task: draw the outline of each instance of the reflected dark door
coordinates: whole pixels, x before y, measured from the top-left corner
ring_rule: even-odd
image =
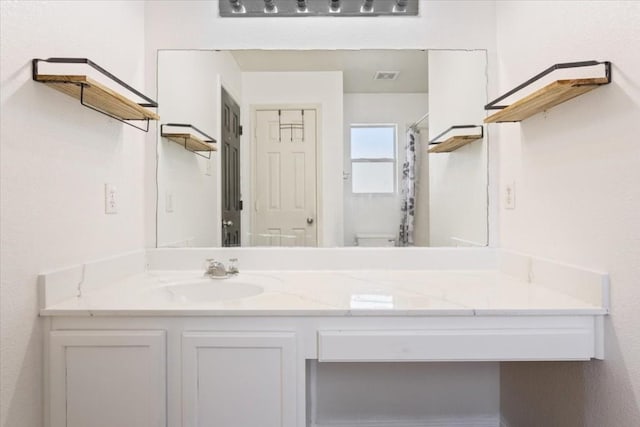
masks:
[[[240,192],[240,137],[241,133],[240,120],[240,110],[238,105],[226,91],[222,88],[222,104],[221,108],[222,134],[221,160],[222,190],[222,247],[241,246],[240,235],[241,230],[240,223],[242,204]]]

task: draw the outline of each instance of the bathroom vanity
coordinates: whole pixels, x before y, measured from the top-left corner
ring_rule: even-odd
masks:
[[[97,418],[106,426],[307,426],[317,363],[346,362],[398,362],[568,360],[603,358],[603,318],[608,312],[608,275],[518,254],[500,253],[492,249],[446,250],[418,249],[402,259],[393,258],[392,249],[271,249],[240,249],[155,250],[139,252],[42,275],[40,279],[42,298],[41,315],[47,317],[47,413],[50,426],[94,425]],[[205,279],[199,266],[206,257],[226,260],[230,252],[240,260],[240,274],[225,280]]]

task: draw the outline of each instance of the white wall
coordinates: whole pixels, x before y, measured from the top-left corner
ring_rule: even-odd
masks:
[[[1,329],[0,426],[42,426],[43,350],[42,320],[38,318],[36,284],[37,275],[44,271],[144,247],[144,133],[82,106],[75,100],[31,79],[31,59],[53,57],[88,57],[144,93],[144,4],[139,2],[3,2],[0,7],[1,95],[0,139],[1,143],[1,250],[0,319]],[[105,215],[104,183],[116,184],[120,211],[114,215]]]
[[[220,151],[212,152],[211,159],[207,159],[190,152],[177,144],[164,138],[158,138],[158,210],[157,215],[158,229],[157,246],[190,246],[205,247],[220,246],[221,239],[220,226]],[[222,141],[220,120],[221,84],[239,102],[241,95],[241,75],[237,64],[229,52],[201,51],[197,50],[181,51],[170,50],[158,52],[158,91],[159,113],[162,118],[161,123],[191,123],[218,141]],[[170,193],[172,200],[173,212],[167,212],[166,205]]]
[[[430,246],[453,246],[452,238],[461,239],[481,246],[487,244],[488,232],[487,226],[488,200],[487,147],[486,138],[474,142],[449,153],[429,153],[430,217]],[[457,51],[437,50],[429,52],[429,139],[432,140],[450,127],[456,125],[482,125],[485,114],[483,107],[487,102],[487,92],[486,53],[482,51]],[[464,133],[478,134],[481,129],[472,129]],[[443,141],[455,133],[439,138]]]
[[[401,187],[402,165],[406,159],[406,128],[423,116],[428,110],[428,98],[426,93],[405,94],[347,93],[344,97],[344,150],[343,167],[345,172],[351,173],[350,148],[350,124],[395,124],[397,128],[396,192],[392,194],[353,194],[351,191],[352,179],[344,180],[344,246],[354,246],[355,233],[377,233],[397,236],[401,217]],[[415,213],[428,218],[428,211]],[[418,143],[418,153],[427,149]],[[421,183],[428,189],[428,183]],[[428,231],[423,229],[422,232],[428,235]]]
[[[384,31],[380,31],[381,18],[337,19],[218,19],[215,2],[187,1],[146,2],[144,21],[140,2],[7,2],[1,2],[1,97],[2,185],[1,334],[0,423],[4,426],[41,426],[42,350],[34,280],[40,271],[141,247],[143,230],[147,246],[155,245],[155,128],[149,134],[144,145],[146,165],[141,161],[141,133],[80,106],[77,102],[30,80],[29,60],[36,56],[88,56],[154,98],[156,51],[161,48],[464,48],[490,49],[490,65],[496,60],[496,7],[492,1],[421,1],[421,17],[384,20]],[[640,64],[638,54],[640,6],[637,2],[497,2],[500,90],[508,89],[555,62],[589,59],[608,59],[614,62],[614,83],[518,125],[491,125],[492,134],[500,132],[502,182],[516,179],[518,207],[500,217],[504,246],[606,270],[612,274],[613,313],[607,325],[607,361],[576,364],[503,365],[503,410],[514,425],[632,426],[639,418],[640,347],[637,336],[640,265],[638,215],[638,158]],[[103,215],[103,182],[118,184],[121,210],[117,216]],[[145,222],[141,211],[143,191],[145,198]],[[557,419],[539,421],[546,413]],[[144,165],[145,188],[141,184]]]
[[[640,342],[638,338],[640,287],[640,94],[640,3],[615,1],[588,2],[552,1],[497,2],[500,91],[506,91],[555,63],[588,60],[611,60],[613,82],[518,124],[490,125],[492,132],[498,131],[500,152],[500,180],[502,184],[515,181],[516,210],[500,210],[500,237],[504,247],[609,272],[611,276],[611,313],[606,323],[606,358],[603,362],[508,364],[502,366],[502,410],[508,425],[520,427],[537,426],[589,427],[638,425],[640,418]]]
[[[342,129],[343,115],[343,89],[342,72],[331,72],[242,72],[243,97],[242,102],[242,120],[248,130],[242,137],[241,172],[243,177],[251,177],[250,142],[253,137],[253,126],[250,119],[251,106],[284,105],[319,105],[318,125],[317,158],[320,170],[317,186],[319,195],[318,228],[319,246],[339,246],[342,241],[343,206],[342,191],[342,163],[343,141]],[[252,195],[250,185],[252,179],[242,179],[242,194],[248,205]],[[249,209],[244,209],[243,214],[243,241],[249,241],[246,231],[250,229]]]

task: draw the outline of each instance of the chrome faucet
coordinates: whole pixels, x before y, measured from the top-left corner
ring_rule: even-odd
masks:
[[[204,275],[212,278],[215,277],[226,277],[227,273],[226,269],[223,263],[218,261],[214,259],[207,259],[206,262],[207,263],[206,268]]]
[[[221,262],[215,259],[211,258],[206,260],[206,269],[204,275],[211,278],[227,278],[231,276],[235,275],[239,273],[237,266],[237,258],[233,258],[229,260],[229,269],[225,268],[225,265]]]

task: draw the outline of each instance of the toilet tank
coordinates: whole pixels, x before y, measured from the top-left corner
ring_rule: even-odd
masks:
[[[389,234],[363,233],[356,233],[356,246],[371,247],[391,247],[396,245],[396,236]]]

